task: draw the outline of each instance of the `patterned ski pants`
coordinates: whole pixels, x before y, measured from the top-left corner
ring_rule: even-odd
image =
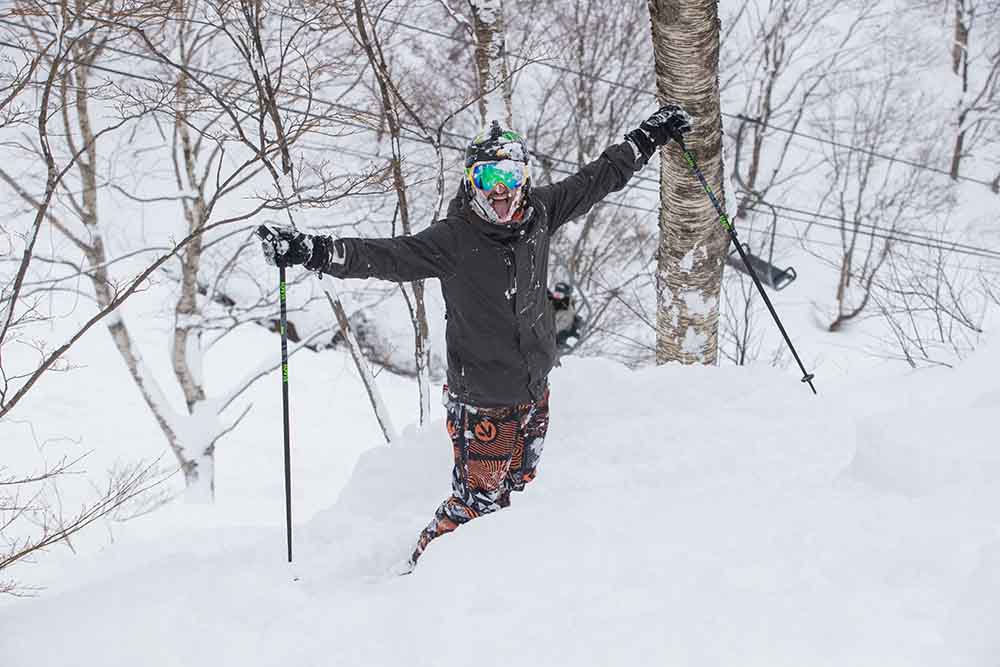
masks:
[[[511,491],[521,491],[535,477],[537,465],[542,452],[549,419],[548,388],[540,401],[499,408],[478,408],[460,403],[453,399],[445,387],[445,404],[447,408],[447,428],[453,445],[454,463],[452,478],[452,495],[443,502],[435,512],[434,518],[420,534],[411,562],[415,563],[430,541],[481,515],[490,513],[509,505]]]

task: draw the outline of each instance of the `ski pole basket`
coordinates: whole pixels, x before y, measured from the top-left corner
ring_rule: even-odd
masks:
[[[767,260],[752,253],[748,244],[743,242],[742,247],[749,263],[757,275],[763,283],[774,290],[779,291],[791,284],[798,276],[793,266],[785,269],[780,269]],[[738,250],[734,248],[727,257],[726,261],[728,265],[745,274],[749,275],[747,269],[739,255]]]

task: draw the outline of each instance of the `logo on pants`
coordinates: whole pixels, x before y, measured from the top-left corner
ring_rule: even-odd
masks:
[[[475,425],[474,432],[476,439],[482,442],[489,442],[495,439],[497,432],[496,427],[491,421],[481,421]]]

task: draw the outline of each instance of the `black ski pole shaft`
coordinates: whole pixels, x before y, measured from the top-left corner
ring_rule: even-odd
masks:
[[[288,365],[287,328],[286,277],[286,269],[283,265],[279,267],[280,332],[281,341],[282,394],[283,404],[284,456],[285,494],[287,559],[290,564],[292,561],[292,536],[290,443]]]
[[[684,158],[704,189],[719,216],[719,221],[728,232],[730,237],[764,301],[770,313],[803,374],[802,382],[807,383],[815,395],[817,393],[813,384],[814,374],[807,372],[778,315],[739,241],[735,228],[725,213],[720,203],[699,167],[691,151],[687,149],[681,136],[673,136],[674,140],[678,143],[682,151]]]

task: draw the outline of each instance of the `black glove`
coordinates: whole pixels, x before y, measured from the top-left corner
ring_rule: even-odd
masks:
[[[624,135],[639,151],[643,159],[643,164],[650,158],[657,148],[666,144],[672,139],[682,143],[684,134],[691,130],[691,116],[678,105],[670,103],[665,105],[641,124],[639,128]]]
[[[316,236],[303,233],[293,228],[270,224],[258,226],[256,233],[262,240],[262,247],[266,262],[271,265],[284,266],[304,265],[309,270],[320,271],[328,269],[331,261],[340,264],[344,264],[344,252],[333,238],[326,236]]]
[[[258,226],[256,233],[261,239],[265,261],[269,264],[284,267],[306,264],[313,257],[313,237],[298,231],[293,228],[270,224]]]

